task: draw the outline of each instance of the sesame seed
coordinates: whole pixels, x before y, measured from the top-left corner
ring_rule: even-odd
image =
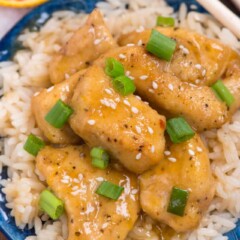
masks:
[[[91,125],[93,125],[97,122],[94,120],[88,120],[88,124]]]
[[[140,75],[140,80],[145,80],[149,77],[146,75],[142,75],[141,77]]]
[[[180,88],[180,91],[184,91],[184,87],[182,85]]]
[[[183,52],[185,54],[189,54],[189,50],[182,45],[179,46],[179,47]]]
[[[164,153],[167,157],[168,156],[172,153],[169,151],[164,151]]]
[[[157,89],[158,88],[158,84],[154,81],[153,80],[152,85],[153,89]]]
[[[174,88],[172,84],[168,84],[168,88],[172,91],[174,90]]]
[[[154,132],[152,128],[150,127],[148,127],[148,132],[151,134],[155,133]]]
[[[135,44],[131,43],[130,43],[125,46],[132,47],[130,46],[135,46]]]
[[[108,227],[109,224],[107,222],[102,225],[102,229],[106,229],[104,228]]]
[[[200,152],[202,152],[203,151],[201,147],[197,147],[197,151]]]
[[[54,86],[52,86],[46,90],[48,91],[46,92],[51,92],[54,88]]]
[[[93,33],[94,35],[95,31],[95,30],[92,26],[88,31],[89,33]]]
[[[109,89],[105,89],[105,92],[110,95],[112,95],[112,91]]]
[[[119,58],[121,59],[125,59],[127,57],[123,54],[119,54]]]
[[[135,126],[135,128],[137,132],[137,133],[141,134],[142,131],[140,127],[139,126]]]
[[[125,75],[126,73],[126,76],[130,76],[130,71],[126,71]]]
[[[215,49],[217,49],[221,51],[223,51],[223,48],[217,44],[216,43],[212,43],[214,44],[211,44],[211,47]]]
[[[149,105],[149,102],[145,101],[143,102],[147,105]]]
[[[190,86],[194,88],[197,87],[195,84],[189,83]]]
[[[200,64],[195,64],[195,68],[196,68],[200,70],[202,67]]]
[[[61,182],[67,184],[69,183],[69,180],[65,179],[61,179]]]
[[[38,92],[34,93],[34,95],[35,97],[39,95],[40,93],[41,92]]]
[[[201,80],[197,79],[195,81],[196,85],[197,84],[201,82]]]
[[[191,149],[189,149],[188,152],[191,156],[194,156],[195,154],[195,152]]]
[[[143,42],[141,39],[140,39],[137,44],[139,46],[141,46]]]
[[[136,107],[132,107],[131,110],[133,113],[137,114],[139,112],[137,108]]]
[[[103,98],[105,99],[102,99],[100,100],[101,104],[102,104],[113,109],[114,110],[115,110],[117,106],[116,102],[115,102],[111,99]]]
[[[103,39],[95,39],[94,41],[94,45],[98,45],[102,40]]]
[[[80,183],[79,179],[75,178],[73,180],[74,183]]]
[[[130,106],[130,104],[128,100],[124,99],[123,103],[128,106]]]
[[[104,178],[102,177],[97,177],[96,180],[102,182],[100,181],[104,181]]]
[[[176,162],[176,158],[170,157],[167,159],[172,162]]]
[[[206,70],[205,68],[202,72],[202,73],[203,78],[206,74]]]
[[[142,153],[138,153],[136,156],[136,160],[138,160],[142,157]]]
[[[154,93],[154,90],[153,89],[149,89],[148,90],[150,93]]]
[[[139,100],[141,100],[141,97],[136,95],[135,97]]]
[[[69,85],[66,85],[65,88],[62,88],[62,92],[63,91],[69,92],[70,90]]]
[[[154,153],[155,152],[155,148],[154,144],[151,148],[151,152]]]
[[[131,192],[131,194],[137,194],[138,193],[138,189],[133,189]]]
[[[65,74],[65,79],[69,79],[70,77],[70,75],[66,73]]]

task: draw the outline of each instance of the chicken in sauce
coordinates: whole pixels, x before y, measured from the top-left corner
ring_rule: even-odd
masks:
[[[85,25],[77,31],[74,34],[67,43],[54,58],[50,66],[50,78],[52,83],[55,84],[65,80],[66,76],[70,76],[80,70],[88,67],[91,63],[95,59],[108,50],[117,46],[117,45],[111,34],[106,26],[104,22],[101,14],[99,10],[94,10],[90,15]]]
[[[80,136],[81,136],[90,147],[100,146],[107,150],[113,158],[117,159],[129,170],[136,173],[141,173],[160,162],[163,157],[163,153],[165,145],[164,135],[165,125],[165,118],[152,109],[146,104],[133,95],[129,95],[124,97],[117,93],[112,87],[110,78],[105,74],[103,69],[96,66],[89,68],[82,79],[77,85],[72,98],[70,105],[74,110],[74,112],[70,119],[70,124],[73,130]]]
[[[170,59],[166,60],[148,51],[146,47],[150,41],[153,30],[149,29],[139,32],[133,32],[120,36],[117,42],[111,35],[105,24],[99,11],[95,10],[90,16],[85,25],[77,31],[59,53],[54,57],[50,67],[50,77],[54,87],[42,90],[39,94],[33,97],[32,107],[36,122],[51,146],[42,145],[36,159],[37,168],[46,179],[47,184],[59,199],[63,200],[68,219],[69,233],[68,239],[109,239],[114,240],[125,239],[128,233],[133,227],[141,210],[160,224],[168,225],[177,233],[183,233],[197,227],[213,199],[215,191],[215,183],[212,174],[207,150],[199,135],[204,130],[218,128],[231,119],[231,117],[240,106],[240,56],[235,51],[216,40],[210,39],[189,30],[176,28],[156,28],[155,31],[162,34],[176,45]],[[66,105],[63,111],[70,113],[67,117],[59,116],[65,125],[57,129],[45,117],[59,99]],[[97,188],[105,180],[110,182],[118,192],[118,197],[112,190],[101,189],[105,195],[101,195]],[[228,101],[212,86],[221,78]],[[183,119],[184,123],[177,126],[170,125],[170,119]],[[112,60],[110,70],[115,70],[112,76],[107,69],[108,59]],[[172,201],[176,197],[175,190],[183,197]],[[181,205],[179,209],[175,209],[180,201]],[[87,145],[80,145],[82,140]],[[109,194],[115,196],[110,199]]]
[[[165,152],[165,158],[154,168],[146,172],[140,176],[140,200],[143,211],[147,213],[154,218],[170,226],[178,232],[185,232],[194,228],[197,227],[204,213],[214,196],[215,186],[209,163],[208,152],[198,135],[195,135],[192,139],[178,144],[173,144],[168,142]],[[189,197],[184,216],[175,216],[167,211],[172,188],[176,186],[189,191]]]
[[[73,240],[77,239],[84,240],[97,239],[101,240],[112,239],[124,240],[129,231],[131,230],[138,216],[140,209],[138,198],[138,186],[136,176],[126,171],[122,172],[109,168],[105,170],[96,169],[91,165],[90,150],[85,144],[81,146],[70,146],[63,148],[58,148],[46,147],[40,151],[36,159],[37,167],[45,178],[47,183],[59,198],[64,200],[65,208],[68,218],[68,226],[69,232],[68,239]],[[98,185],[104,180],[108,180],[124,187],[124,192],[116,202],[95,194]]]
[[[51,143],[60,144],[73,144],[80,143],[81,141],[80,137],[74,133],[74,131],[70,128],[69,124],[65,124],[63,128],[58,129],[49,124],[45,119],[45,117],[47,114],[55,104],[58,99],[60,99],[67,103],[70,101],[75,87],[77,83],[81,78],[85,70],[83,70],[73,75],[73,76],[68,79],[47,89],[44,89],[39,93],[32,97],[32,110],[39,128],[40,128],[44,135]]]

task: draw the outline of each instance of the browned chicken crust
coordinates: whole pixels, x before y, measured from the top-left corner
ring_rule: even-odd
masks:
[[[69,121],[72,128],[78,135],[82,137],[87,144],[91,147],[101,146],[109,152],[113,158],[117,159],[129,170],[135,173],[142,173],[158,163],[162,158],[165,145],[164,133],[165,129],[165,118],[159,114],[145,103],[132,94],[125,97],[121,95],[114,90],[111,82],[111,78],[106,75],[102,67],[93,66],[88,69],[77,85],[72,99],[70,105],[75,110]]]
[[[170,62],[162,61],[161,64],[165,72],[171,73],[182,81],[198,85],[210,86],[219,78],[224,74],[230,58],[231,58],[233,50],[216,39],[211,39],[188,29],[178,28],[165,28],[157,27],[156,30],[177,41],[177,47]],[[120,46],[124,46],[129,43],[140,45],[145,47],[149,39],[151,33],[151,29],[147,29],[142,32],[133,32],[121,36],[119,40]]]
[[[50,66],[50,78],[52,83],[55,84],[65,80],[66,76],[70,76],[80,70],[88,67],[91,63],[94,60],[98,57],[103,53],[112,48],[117,46],[111,34],[106,26],[100,11],[96,9],[90,14],[88,19],[85,25],[77,31],[74,34],[64,47],[61,50],[53,59]]]
[[[57,144],[76,144],[81,142],[80,137],[73,132],[68,123],[65,124],[63,128],[59,129],[54,127],[48,123],[45,119],[45,117],[55,104],[60,99],[67,104],[68,104],[72,97],[74,89],[77,83],[81,77],[85,70],[82,70],[63,82],[53,86],[48,89],[43,90],[32,98],[32,111],[38,126],[41,130],[46,138],[52,143]]]
[[[207,149],[202,142],[199,136],[196,133],[195,137],[185,142],[178,144],[173,144],[169,143],[166,151],[165,152],[165,158],[156,167],[140,176],[140,200],[143,210],[152,217],[170,226],[177,232],[185,232],[194,228],[197,227],[203,215],[208,208],[213,198],[215,190],[215,183],[211,172]],[[189,191],[189,196],[184,215],[183,217],[171,214],[167,210],[172,189],[174,186]]]
[[[109,239],[114,240],[124,240],[129,231],[132,229],[140,210],[138,198],[138,186],[136,176],[125,171],[123,172],[109,168],[105,170],[101,170],[92,166],[89,154],[89,148],[85,145],[77,147],[70,146],[63,148],[59,148],[45,147],[38,155],[36,159],[37,167],[42,174],[46,179],[48,185],[60,199],[62,199],[65,205],[65,209],[68,216],[68,227],[69,231],[68,240],[90,240],[94,239],[103,240]],[[116,202],[112,200],[98,195],[94,192],[103,180],[111,181],[111,182],[124,187],[124,191]]]
[[[106,57],[114,57],[123,64],[126,72],[133,78],[139,95],[144,99],[150,102],[151,106],[168,117],[183,116],[191,125],[196,131],[201,131],[220,127],[229,120],[232,114],[226,104],[217,98],[212,89],[208,86],[199,86],[188,82],[184,82],[173,74],[172,72],[164,70],[168,63],[146,52],[144,47],[135,46],[133,47],[128,47],[116,48],[111,50],[105,54],[94,63],[97,65],[104,66]],[[240,101],[236,101],[237,106],[240,106]],[[238,96],[238,91],[233,93]]]

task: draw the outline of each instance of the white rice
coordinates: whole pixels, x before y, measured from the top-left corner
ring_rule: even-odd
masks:
[[[77,14],[67,11],[55,12],[52,18],[44,25],[38,33],[26,31],[18,38],[28,50],[21,50],[15,55],[14,60],[0,63],[0,87],[4,86],[0,94],[5,93],[0,102],[0,135],[5,137],[4,142],[0,144],[0,152],[4,148],[4,155],[0,155],[0,171],[3,165],[8,166],[9,180],[0,180],[8,202],[7,207],[11,209],[11,215],[15,217],[16,223],[21,229],[28,225],[29,229],[34,226],[37,236],[28,237],[27,240],[61,240],[67,238],[67,225],[65,215],[58,221],[52,222],[38,210],[38,203],[39,193],[45,188],[43,179],[35,169],[34,158],[22,149],[28,135],[32,133],[41,136],[41,132],[37,127],[31,111],[31,98],[34,93],[50,85],[48,71],[48,64],[51,60],[53,53],[57,52],[66,41],[71,37],[72,33],[82,25],[86,18],[86,14]],[[236,220],[240,217],[240,164],[239,158],[240,152],[240,110],[234,116],[232,122],[224,125],[221,129],[204,132],[202,136],[209,149],[209,154],[213,173],[217,181],[216,195],[208,211],[202,220],[199,228],[188,234],[185,238],[191,240],[222,240],[226,239],[222,234],[234,228]],[[114,36],[137,29],[141,31],[145,28],[152,28],[155,24],[156,16],[161,15],[173,16],[181,21],[176,21],[178,26],[192,29],[211,37],[218,38],[225,43],[230,45],[236,49],[240,49],[240,42],[228,29],[224,28],[211,16],[192,11],[187,14],[186,7],[183,3],[178,13],[173,13],[173,9],[162,0],[110,0],[96,4],[103,13],[110,29]],[[154,221],[146,216],[138,221],[134,229],[129,233],[128,240],[148,239],[155,240],[161,239],[153,228]],[[129,10],[124,7],[129,4]],[[172,239],[178,239],[177,235]]]

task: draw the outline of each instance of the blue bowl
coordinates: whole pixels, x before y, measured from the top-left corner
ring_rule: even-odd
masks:
[[[11,59],[15,52],[21,48],[21,44],[17,40],[17,38],[22,31],[26,28],[29,27],[35,30],[39,29],[49,18],[53,12],[61,10],[71,10],[75,12],[79,12],[83,11],[89,13],[94,9],[95,5],[99,0],[52,0],[35,9],[28,14],[12,28],[9,32],[0,42],[0,62],[5,61]],[[2,231],[9,240],[23,240],[30,235],[34,235],[34,230],[29,230],[27,229],[21,230],[16,227],[14,219],[10,215],[10,210],[5,207],[6,199],[0,188],[0,231]],[[179,5],[183,2],[187,3],[188,7],[192,4],[196,5],[197,7],[196,11],[201,12],[207,12],[194,0],[166,0],[175,10],[179,9]],[[230,240],[236,240],[240,239],[240,220],[235,229],[226,234]],[[6,179],[7,177],[6,169],[5,167],[1,175],[0,174],[1,179]],[[39,21],[40,17],[42,20],[43,12],[45,17],[45,21]]]

